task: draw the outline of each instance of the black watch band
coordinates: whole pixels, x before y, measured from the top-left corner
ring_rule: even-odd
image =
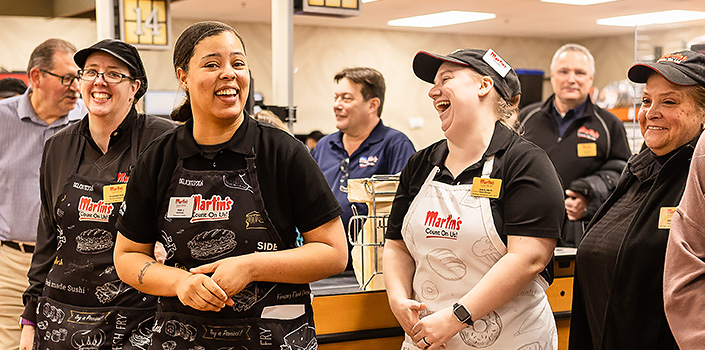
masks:
[[[453,306],[453,313],[458,320],[459,322],[464,323],[470,326],[473,325],[472,316],[471,314],[468,310],[464,305],[458,303],[454,303]]]

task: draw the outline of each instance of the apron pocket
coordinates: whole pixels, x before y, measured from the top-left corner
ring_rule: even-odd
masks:
[[[153,349],[188,349],[198,346],[208,349],[217,349],[222,347],[243,346],[247,348],[266,349],[274,349],[278,350],[283,346],[287,346],[292,349],[312,350],[317,348],[312,313],[305,313],[293,319],[265,318],[219,319],[217,313],[212,313],[214,317],[203,317],[167,312],[158,312],[154,328],[153,343]],[[286,314],[275,307],[274,310],[281,315]]]
[[[139,349],[146,350],[151,342],[152,332],[155,316],[156,308],[102,307],[80,307],[59,302],[45,297],[40,297],[37,312],[37,324],[35,336],[35,345],[41,344],[52,349],[101,349],[106,348]]]

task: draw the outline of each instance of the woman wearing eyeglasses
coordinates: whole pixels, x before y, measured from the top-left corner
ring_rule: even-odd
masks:
[[[174,126],[170,120],[138,114],[134,104],[147,90],[146,73],[137,50],[124,42],[106,39],[74,54],[74,60],[79,67],[80,90],[89,114],[82,121],[65,129],[48,140],[45,147],[41,167],[41,211],[37,235],[37,244],[28,276],[30,284],[23,297],[26,308],[22,316],[23,329],[20,349],[101,349],[106,348],[143,349],[151,343],[152,326],[156,307],[156,297],[141,293],[120,280],[113,264],[113,249],[116,236],[115,223],[129,177],[138,155],[151,141]]]

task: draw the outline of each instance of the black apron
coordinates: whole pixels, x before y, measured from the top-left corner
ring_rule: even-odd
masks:
[[[57,226],[57,249],[55,261],[46,278],[45,285],[37,306],[37,324],[35,336],[35,349],[101,349],[147,349],[150,343],[157,301],[156,297],[141,293],[119,279],[113,263],[113,251],[117,230],[115,226],[121,201],[119,197],[104,198],[104,193],[113,194],[107,186],[123,186],[117,181],[106,181],[86,178],[77,174],[86,140],[81,136],[78,155],[73,173],[69,178],[55,207]],[[131,134],[131,165],[125,174],[115,174],[123,181],[127,180],[138,155],[139,124],[143,117],[138,117]]]
[[[214,170],[196,171],[183,168],[183,159],[179,159],[168,189],[166,199],[159,216],[160,241],[164,244],[167,255],[165,265],[188,269],[230,257],[256,252],[280,250],[288,248],[274,227],[265,209],[255,168],[254,149],[247,159],[247,168],[240,170]],[[183,305],[177,297],[160,297],[154,329],[152,349],[277,349],[317,350],[309,284],[253,282],[233,297],[234,307],[227,306],[218,312],[199,311]]]

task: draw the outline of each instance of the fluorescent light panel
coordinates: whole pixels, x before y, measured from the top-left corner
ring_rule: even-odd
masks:
[[[367,3],[376,1],[378,0],[361,0],[362,3]]]
[[[604,25],[629,27],[650,25],[655,24],[664,24],[681,22],[705,19],[705,12],[681,10],[671,10],[667,11],[664,11],[640,14],[598,19],[596,24]]]
[[[581,5],[579,6],[591,5],[609,2],[618,1],[616,0],[541,0],[541,2],[552,3],[562,4],[573,5]]]
[[[496,18],[495,13],[486,13],[463,11],[447,11],[436,13],[398,19],[388,21],[388,25],[393,26],[418,27],[426,28],[444,26],[470,22],[485,20]]]

